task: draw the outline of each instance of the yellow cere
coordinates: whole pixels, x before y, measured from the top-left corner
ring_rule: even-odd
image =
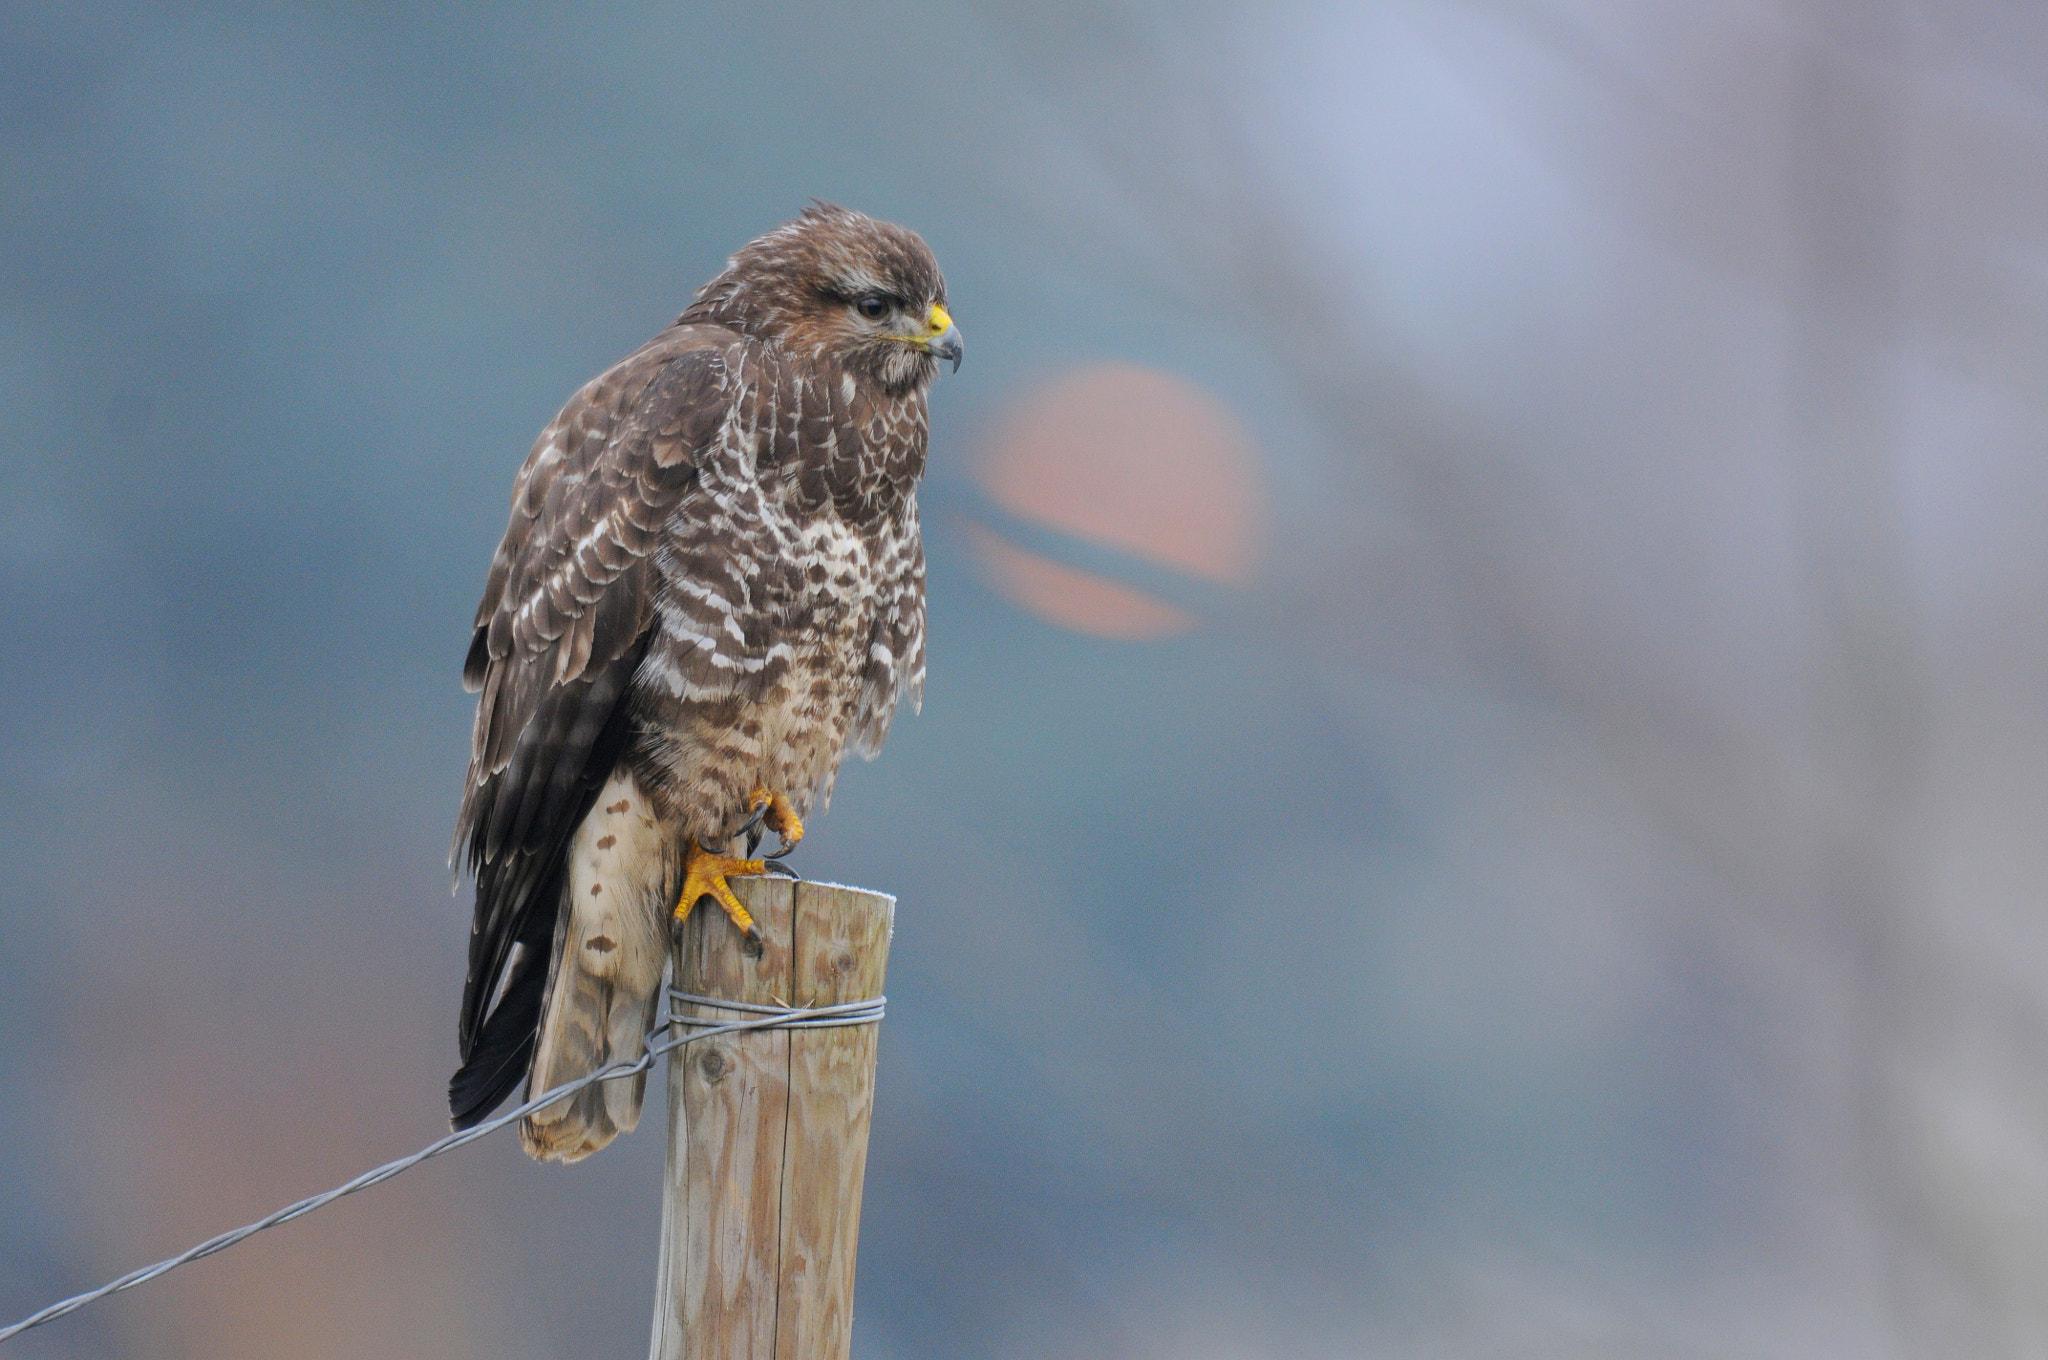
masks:
[[[945,308],[935,303],[932,307],[928,322],[930,330],[934,333],[941,333],[953,325],[952,321]]]

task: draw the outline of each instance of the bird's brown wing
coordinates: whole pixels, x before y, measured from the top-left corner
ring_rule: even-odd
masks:
[[[675,327],[582,389],[544,431],[515,482],[510,523],[489,572],[464,670],[464,686],[480,694],[455,846],[477,878],[477,893],[459,1030],[463,1066],[450,1083],[451,1108],[459,1128],[483,1118],[524,1076],[548,967],[566,848],[628,738],[623,701],[655,614],[653,554],[665,526],[696,478],[700,451],[717,436],[731,404],[727,356],[731,333],[711,326]]]

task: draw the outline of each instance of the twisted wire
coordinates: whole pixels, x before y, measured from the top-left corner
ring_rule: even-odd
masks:
[[[810,1007],[769,1006],[695,995],[671,988],[668,992],[669,1015],[646,1038],[646,1049],[638,1059],[616,1062],[550,1090],[473,1127],[447,1135],[415,1153],[370,1170],[340,1186],[296,1202],[258,1220],[205,1240],[180,1254],[126,1274],[99,1287],[52,1304],[0,1330],[1,1343],[111,1295],[155,1279],[179,1267],[235,1246],[256,1234],[307,1215],[349,1195],[391,1179],[432,1158],[478,1140],[587,1087],[649,1071],[656,1059],[685,1044],[730,1033],[775,1029],[821,1029],[878,1023],[884,1016],[886,997]],[[752,1018],[722,1021],[676,1012],[677,1003],[737,1012]]]

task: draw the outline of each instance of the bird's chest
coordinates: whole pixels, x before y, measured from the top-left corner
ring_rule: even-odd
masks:
[[[856,669],[874,625],[877,593],[878,542],[876,534],[839,516],[830,506],[808,509],[784,488],[770,487],[760,492],[762,531],[748,592],[752,617],[744,628],[760,644],[787,660],[792,670],[834,672],[850,664]]]
[[[802,811],[837,767],[858,716],[882,617],[896,593],[888,579],[900,564],[900,514],[854,519],[806,493],[800,482],[744,456],[711,468],[671,526],[672,539],[655,562],[660,573],[658,631],[640,675],[643,716],[667,769],[693,805],[721,807],[759,783],[789,793]]]
[[[807,513],[770,487],[714,484],[706,488],[705,504],[692,507],[688,525],[660,556],[658,661],[678,678],[674,697],[688,701],[739,699],[775,723],[804,696],[825,697],[819,686],[858,673],[876,623],[878,541],[830,511]]]

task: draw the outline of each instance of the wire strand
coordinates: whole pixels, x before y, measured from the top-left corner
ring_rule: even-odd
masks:
[[[443,1153],[467,1145],[594,1084],[621,1079],[650,1070],[656,1059],[683,1045],[724,1034],[775,1029],[818,1029],[873,1024],[883,1019],[886,997],[811,1007],[766,1006],[695,995],[671,988],[668,992],[669,1015],[646,1039],[646,1049],[638,1059],[616,1062],[554,1088],[480,1124],[445,1136],[415,1153],[370,1170],[340,1186],[296,1202],[254,1222],[207,1239],[178,1255],[131,1272],[95,1289],[64,1299],[0,1330],[0,1344],[111,1295],[155,1279],[175,1269],[234,1246],[263,1231],[296,1220],[356,1192],[387,1181]],[[676,1003],[741,1012],[754,1018],[718,1022],[677,1012]]]

